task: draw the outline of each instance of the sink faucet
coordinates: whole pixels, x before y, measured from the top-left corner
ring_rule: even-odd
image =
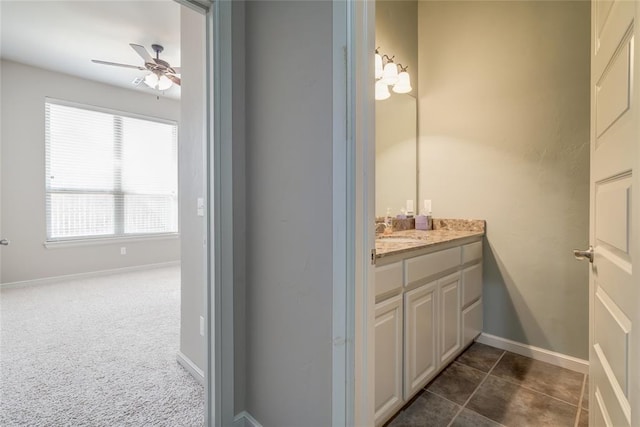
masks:
[[[376,234],[381,233],[386,234],[390,234],[393,230],[392,224],[387,222],[377,222],[375,225],[375,230]]]

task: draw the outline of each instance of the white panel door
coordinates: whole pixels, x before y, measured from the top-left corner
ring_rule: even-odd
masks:
[[[404,398],[407,399],[424,386],[431,377],[435,374],[437,366],[437,306],[436,302],[437,282],[435,281],[408,292],[404,295],[405,301],[404,309],[405,323],[404,361],[405,365],[404,372]]]
[[[374,329],[375,337],[375,353],[374,357],[375,383],[375,425],[380,425],[396,412],[403,403],[402,375],[403,367],[403,302],[402,295],[398,295],[375,305],[375,313]]]
[[[635,43],[638,27],[635,23],[637,15],[637,1],[592,1],[591,125],[591,183],[590,240],[594,249],[590,275],[590,426],[621,426],[640,425],[639,409],[640,389],[639,319],[640,313],[640,275],[633,270],[634,257],[638,257],[638,182],[640,143],[637,78],[639,67]]]

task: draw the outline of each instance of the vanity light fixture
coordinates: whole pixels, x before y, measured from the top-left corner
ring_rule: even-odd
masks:
[[[383,61],[382,57],[379,53],[379,49],[375,49],[375,79],[378,80],[382,78],[383,74]]]
[[[375,99],[378,100],[384,100],[390,97],[391,95],[388,88],[388,85],[383,82],[382,80],[378,80],[375,84]]]
[[[382,80],[385,84],[390,85],[395,85],[398,80],[398,72],[397,65],[393,61],[393,57],[389,58],[389,57],[385,55],[388,59],[386,65],[384,66]]]
[[[407,71],[408,66],[403,66],[394,62],[395,56],[381,55],[378,47],[375,51],[375,100],[383,100],[390,97],[390,92],[388,86],[393,86],[393,91],[400,94],[404,93],[408,93],[412,90],[409,73]]]
[[[407,93],[411,92],[412,88],[410,82],[410,77],[407,71],[406,71],[408,67],[404,67],[400,66],[401,71],[398,75],[398,79],[397,83],[393,87],[393,92],[401,94],[403,93]]]

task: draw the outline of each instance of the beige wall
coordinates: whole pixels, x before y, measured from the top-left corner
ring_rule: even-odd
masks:
[[[0,195],[2,199],[2,237],[11,240],[11,245],[2,248],[2,275],[0,283],[9,283],[51,277],[174,261],[180,260],[180,243],[178,238],[114,243],[67,247],[45,248],[43,244],[46,239],[45,198],[45,111],[44,107],[45,97],[49,97],[107,108],[174,120],[179,120],[179,102],[168,99],[98,83],[13,62],[2,60],[1,65],[1,136],[2,154]],[[120,255],[121,246],[127,247],[127,255]]]
[[[571,248],[588,247],[589,105],[589,55],[590,7],[588,2],[456,2],[421,2],[419,8],[419,131],[419,199],[433,199],[433,216],[482,218],[487,220],[484,271],[484,328],[487,333],[581,358],[588,359],[588,264],[574,261]]]

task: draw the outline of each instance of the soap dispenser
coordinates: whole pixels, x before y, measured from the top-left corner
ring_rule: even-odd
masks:
[[[415,228],[419,230],[432,230],[433,226],[431,214],[431,200],[424,200],[424,206],[421,214],[416,217],[415,222]]]

